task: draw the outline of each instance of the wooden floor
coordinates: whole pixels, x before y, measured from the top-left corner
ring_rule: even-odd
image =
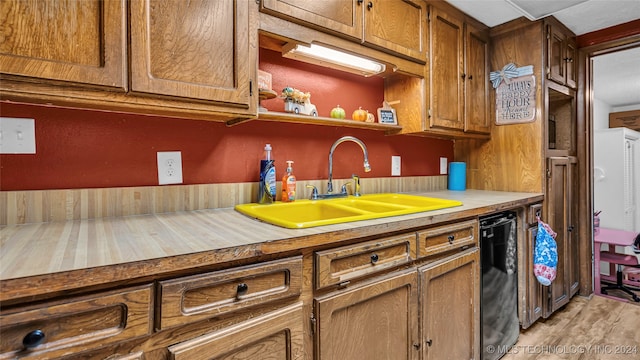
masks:
[[[566,307],[544,321],[538,321],[530,328],[521,332],[518,341],[501,360],[532,359],[568,359],[611,360],[616,359],[625,360],[640,359],[640,306],[636,304],[614,300],[599,296],[594,296],[590,298],[575,296]]]

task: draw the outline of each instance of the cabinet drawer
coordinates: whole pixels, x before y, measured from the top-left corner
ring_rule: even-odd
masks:
[[[538,203],[540,204],[534,204],[528,207],[527,214],[527,222],[529,226],[535,226],[537,223],[537,218],[540,217],[542,218],[542,203]]]
[[[250,307],[265,304],[286,298],[299,296],[301,292],[302,280],[302,257],[295,257],[286,259],[239,267],[235,268],[159,282],[160,298],[160,314],[157,328],[162,329],[208,318]]]
[[[320,289],[325,287],[342,283],[357,278],[368,275],[403,264],[407,263],[415,259],[415,232],[392,237],[350,245],[334,249],[316,252],[315,256],[316,266],[316,288]]]
[[[478,220],[472,220],[456,223],[435,227],[418,232],[418,251],[419,257],[425,257],[434,255],[463,247],[477,246]]]
[[[20,357],[56,358],[116,342],[150,334],[152,330],[152,284],[144,286],[74,298],[62,302],[46,303],[41,306],[25,308],[24,312],[20,310],[1,313],[0,320],[2,327],[2,335],[0,339],[0,359]]]
[[[303,310],[303,303],[301,302],[268,313],[220,330],[194,338],[172,346],[168,348],[171,360],[185,360],[214,359],[218,360],[247,359],[284,359],[301,360],[304,356],[304,344],[305,340]]]

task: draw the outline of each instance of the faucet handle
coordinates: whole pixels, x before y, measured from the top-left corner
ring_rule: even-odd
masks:
[[[356,174],[352,174],[352,179],[355,186],[353,193],[354,196],[361,196],[360,189],[360,177]]]
[[[310,198],[312,200],[317,200],[318,198],[318,191],[316,186],[312,185],[306,185],[307,188],[312,188],[312,192]]]
[[[341,188],[341,193],[344,194],[348,194],[347,187],[351,186],[351,182],[346,182],[348,183],[343,184]]]

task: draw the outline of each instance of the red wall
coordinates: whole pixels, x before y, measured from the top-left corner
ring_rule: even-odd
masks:
[[[430,139],[405,135],[387,136],[378,131],[325,126],[253,121],[227,128],[223,123],[97,111],[0,102],[1,116],[34,118],[36,129],[36,154],[0,155],[0,190],[24,190],[157,185],[156,151],[182,151],[184,184],[223,183],[258,181],[259,164],[265,143],[271,143],[279,177],[284,174],[286,160],[293,160],[295,173],[300,180],[327,179],[328,153],[333,142],[343,135],[353,135],[364,141],[369,151],[372,172],[365,174],[362,167],[362,152],[355,143],[343,143],[337,148],[334,158],[334,177],[347,178],[354,172],[364,177],[390,177],[391,155],[402,155],[402,176],[435,175],[439,174],[439,157],[453,158],[453,141]]]
[[[265,143],[271,143],[279,177],[284,174],[287,160],[294,160],[294,172],[300,180],[326,179],[328,175],[328,154],[331,146],[340,136],[351,135],[364,141],[368,148],[372,172],[364,174],[362,152],[356,144],[349,142],[339,145],[334,156],[334,178],[346,178],[356,173],[363,177],[390,177],[392,155],[402,156],[402,176],[439,175],[439,156],[453,160],[453,142],[404,135],[386,136],[381,131],[285,123],[252,121],[227,128],[223,123],[111,112],[0,102],[0,116],[34,118],[36,129],[36,154],[0,155],[0,190],[21,190],[141,186],[158,185],[156,155],[157,151],[182,151],[183,184],[255,182],[259,179],[259,165]],[[338,104],[345,108],[348,119],[359,106],[374,113],[383,101],[383,79],[378,77],[367,78],[282,58],[278,52],[261,49],[259,68],[272,74],[272,87],[278,94],[287,85],[311,94],[311,102],[316,105],[320,116],[328,116],[331,109]],[[262,102],[271,111],[283,111],[283,100],[277,98]]]

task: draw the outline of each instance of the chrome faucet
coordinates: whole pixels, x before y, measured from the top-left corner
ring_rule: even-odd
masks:
[[[342,143],[346,141],[350,141],[354,142],[360,146],[363,152],[364,156],[364,171],[368,173],[371,169],[368,159],[368,152],[364,143],[359,139],[352,136],[345,136],[338,139],[331,147],[329,154],[329,166],[328,170],[329,172],[328,179],[327,192],[332,194],[333,190],[332,178],[333,176],[332,172],[333,162],[333,154],[337,146]],[[360,194],[359,193],[359,177],[356,185],[357,189],[356,193]]]

